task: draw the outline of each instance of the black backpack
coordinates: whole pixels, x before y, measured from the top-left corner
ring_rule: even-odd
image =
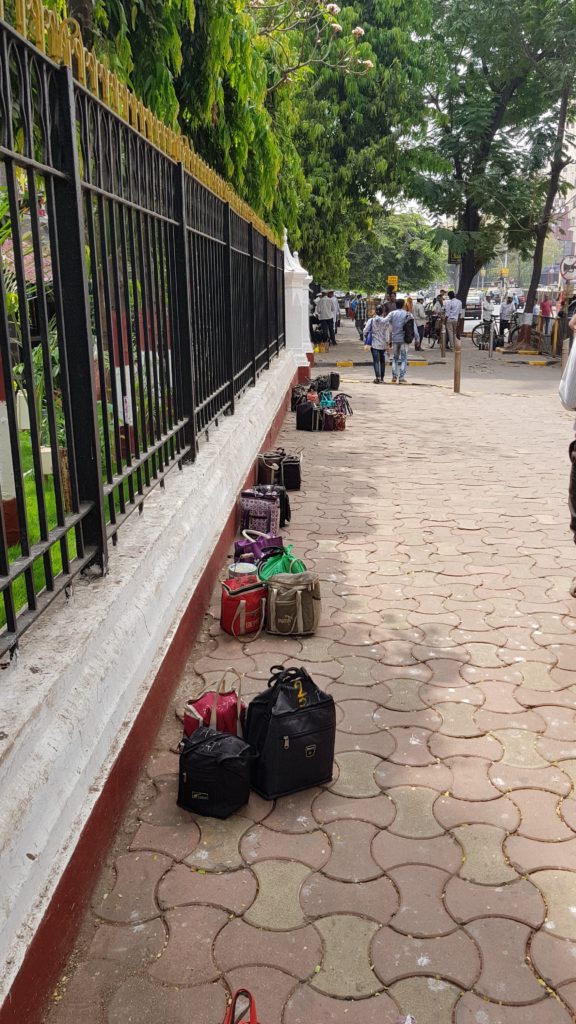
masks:
[[[253,762],[251,787],[265,799],[271,799],[303,789],[328,783],[332,779],[336,723],[335,705],[332,697],[320,690],[303,667],[285,669],[281,666],[273,666],[267,690],[255,697],[248,707],[245,735],[258,756]]]
[[[409,345],[414,339],[415,335],[415,323],[414,318],[410,315],[408,315],[403,326],[403,330],[404,342]]]
[[[307,401],[296,407],[296,429],[310,431],[318,431],[322,429],[322,420],[321,411],[316,403]]]
[[[248,802],[250,791],[250,770],[252,757],[249,745],[239,737],[217,731],[208,727],[201,727],[185,740],[180,754],[178,795],[177,804],[182,808],[197,814],[224,819],[237,811]]]

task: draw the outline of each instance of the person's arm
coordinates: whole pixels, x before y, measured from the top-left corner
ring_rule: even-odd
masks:
[[[366,338],[372,326],[372,318],[370,318],[366,323],[363,329],[363,337]]]
[[[575,313],[570,320],[568,326],[571,331],[575,331],[576,329],[576,313]]]

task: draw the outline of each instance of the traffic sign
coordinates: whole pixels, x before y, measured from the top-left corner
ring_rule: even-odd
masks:
[[[502,267],[500,270],[500,276],[504,277],[508,277],[509,275],[509,268],[507,267]]]
[[[389,275],[387,278],[387,283],[395,290],[397,290],[398,286],[398,276],[393,275]]]
[[[560,275],[567,281],[576,281],[576,256],[567,256],[562,259],[560,267]]]

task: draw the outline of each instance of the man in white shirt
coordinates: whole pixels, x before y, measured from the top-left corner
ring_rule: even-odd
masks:
[[[324,341],[329,340],[331,345],[336,343],[334,328],[334,313],[332,300],[328,295],[327,291],[323,290],[315,302],[315,311],[319,321]]]
[[[509,330],[512,316],[515,310],[515,304],[513,299],[511,296],[507,296],[500,309],[500,340],[502,345],[504,342],[504,334],[505,330]]]
[[[422,342],[424,334],[424,330],[426,322],[426,312],[424,302],[424,296],[420,293],[419,293],[414,304],[413,313],[417,331],[417,336],[415,339],[415,350],[420,350],[422,346]]]
[[[448,299],[445,304],[444,309],[446,320],[447,341],[449,348],[454,348],[458,330],[458,326],[462,310],[462,303],[455,295],[454,290],[448,291]]]

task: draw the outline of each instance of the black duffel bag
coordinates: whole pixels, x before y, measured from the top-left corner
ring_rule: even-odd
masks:
[[[272,494],[278,497],[280,504],[280,528],[284,528],[286,524],[290,522],[291,518],[291,511],[289,498],[285,487],[277,484],[258,484],[253,487],[254,491],[262,495]]]
[[[272,799],[304,789],[328,783],[332,779],[336,722],[334,699],[319,688],[303,667],[285,669],[281,666],[273,666],[267,690],[255,697],[248,706],[245,735],[258,756],[252,767],[252,788],[265,799]]]
[[[185,740],[180,754],[179,781],[177,803],[181,808],[201,815],[224,819],[237,811],[247,803],[250,795],[250,771],[253,758],[248,743],[236,736],[220,732],[209,727],[201,727]]]

